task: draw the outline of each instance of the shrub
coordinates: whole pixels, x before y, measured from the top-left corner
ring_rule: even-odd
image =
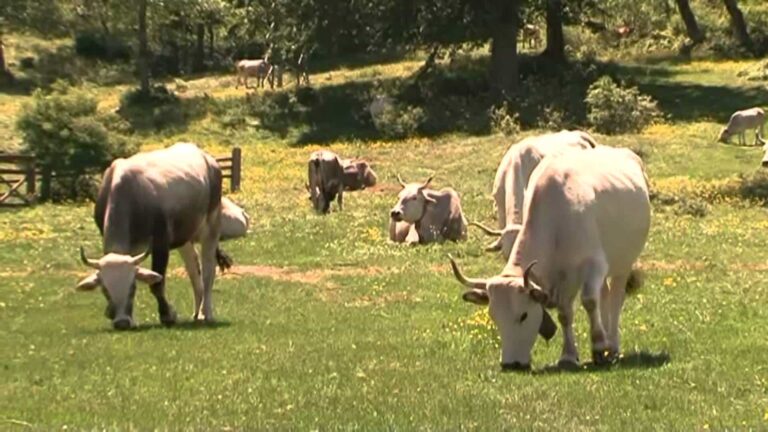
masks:
[[[141,130],[153,129],[158,130],[184,128],[192,119],[201,118],[206,115],[211,104],[211,99],[205,96],[181,99],[163,85],[156,85],[150,88],[150,92],[145,94],[137,88],[126,91],[121,97],[118,113],[136,129]]]
[[[398,102],[393,99],[388,97],[377,99],[382,102],[372,111],[371,115],[374,125],[377,130],[383,137],[391,139],[400,139],[415,135],[425,120],[425,115],[422,108],[408,105]]]
[[[648,96],[641,94],[636,87],[622,87],[618,85],[608,76],[603,76],[590,86],[585,100],[588,112],[588,119],[598,132],[609,134],[616,134],[640,131],[662,117],[655,101]]]
[[[89,175],[106,168],[114,158],[127,156],[135,152],[135,147],[124,137],[110,128],[114,126],[115,118],[99,116],[97,112],[98,100],[85,91],[71,88],[60,82],[53,84],[52,93],[46,94],[39,90],[34,93],[32,102],[25,105],[17,122],[17,127],[22,133],[25,147],[25,151],[35,155],[39,166],[44,174],[41,183],[41,199],[57,201],[82,198],[91,195],[95,186],[89,179]]]
[[[491,131],[509,137],[513,137],[520,133],[521,129],[519,121],[519,117],[517,113],[511,111],[508,102],[506,101],[497,106],[492,106],[489,110],[489,120]]]
[[[128,61],[131,57],[131,47],[123,41],[114,37],[92,32],[79,33],[75,37],[75,51],[77,55],[87,58],[102,60],[111,62],[120,61]]]

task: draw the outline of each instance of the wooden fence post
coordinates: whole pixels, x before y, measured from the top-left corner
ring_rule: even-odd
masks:
[[[242,159],[241,148],[235,146],[232,150],[231,173],[231,182],[230,186],[231,192],[235,192],[239,191],[241,182],[241,173]]]
[[[34,158],[30,158],[30,159],[26,167],[26,171],[25,175],[26,179],[26,193],[29,198],[34,200],[34,196],[36,193],[36,166]]]

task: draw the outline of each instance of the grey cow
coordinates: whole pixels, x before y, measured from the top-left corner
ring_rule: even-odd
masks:
[[[463,215],[458,193],[453,188],[444,188],[438,191],[428,188],[432,180],[432,176],[425,183],[414,183],[406,184],[398,175],[398,180],[403,188],[398,197],[398,201],[390,213],[390,238],[394,241],[413,243],[417,242],[423,244],[446,240],[466,240],[467,234],[467,222]],[[404,222],[414,226],[416,235],[408,234],[404,237],[405,229]]]
[[[89,259],[81,247],[81,261],[96,271],[78,283],[78,290],[89,291],[101,286],[108,302],[106,314],[115,329],[127,329],[135,326],[132,312],[137,280],[148,284],[157,300],[160,322],[173,325],[178,316],[165,297],[165,274],[171,249],[178,249],[182,257],[193,288],[195,305],[194,320],[213,321],[212,289],[215,278],[216,259],[221,225],[222,173],[216,160],[193,144],[178,143],[168,148],[139,154],[127,159],[117,159],[105,172],[94,209],[94,220],[103,237],[103,256],[99,259]],[[152,270],[138,267],[151,250]],[[200,256],[195,249],[194,243],[201,243]]]
[[[362,190],[368,187],[374,186],[377,182],[377,176],[367,161],[356,158],[354,159],[342,159],[343,173],[343,178],[344,190],[349,191],[353,191]]]
[[[308,166],[308,181],[306,187],[310,195],[309,197],[312,202],[315,209],[318,213],[326,214],[330,212],[330,205],[335,198],[338,202],[339,210],[343,210],[343,194],[344,186],[343,181],[344,171],[342,162],[338,155],[328,150],[321,150],[312,153],[309,159]]]

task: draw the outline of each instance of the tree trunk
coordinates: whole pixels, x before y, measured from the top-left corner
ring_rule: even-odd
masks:
[[[747,30],[747,26],[742,13],[738,5],[736,0],[724,0],[728,12],[731,18],[731,25],[735,35],[742,46],[750,52],[753,52],[753,44],[751,39]]]
[[[675,0],[679,11],[686,27],[687,36],[689,37],[694,44],[698,44],[704,41],[704,36],[700,29],[694,14],[691,8],[688,0]]]
[[[492,32],[491,48],[490,77],[491,92],[495,102],[499,103],[512,97],[517,90],[518,78],[518,65],[517,46],[518,14],[519,5],[518,0],[501,0],[498,4],[498,9]]]
[[[214,25],[209,23],[208,28],[209,42],[208,52],[209,60],[213,63],[215,60],[215,55],[214,51],[215,43],[215,38]]]
[[[0,75],[6,75],[8,72],[7,66],[5,58],[3,39],[2,35],[0,33]]]
[[[147,30],[147,22],[146,18],[147,14],[147,0],[138,0],[138,46],[137,67],[140,80],[140,90],[142,94],[149,95],[150,91],[149,66],[149,56]]]
[[[205,55],[205,27],[203,23],[198,23],[195,28],[196,34],[195,47],[194,51],[192,68],[193,72],[200,72],[204,70],[205,62],[204,63]]]
[[[565,47],[563,31],[562,13],[563,9],[562,0],[547,0],[546,19],[546,46],[544,55],[557,62],[565,62]]]

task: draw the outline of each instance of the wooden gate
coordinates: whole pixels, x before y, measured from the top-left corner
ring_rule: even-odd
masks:
[[[34,156],[10,154],[0,154],[0,206],[25,206],[34,203],[36,191],[36,175],[35,160]]]

